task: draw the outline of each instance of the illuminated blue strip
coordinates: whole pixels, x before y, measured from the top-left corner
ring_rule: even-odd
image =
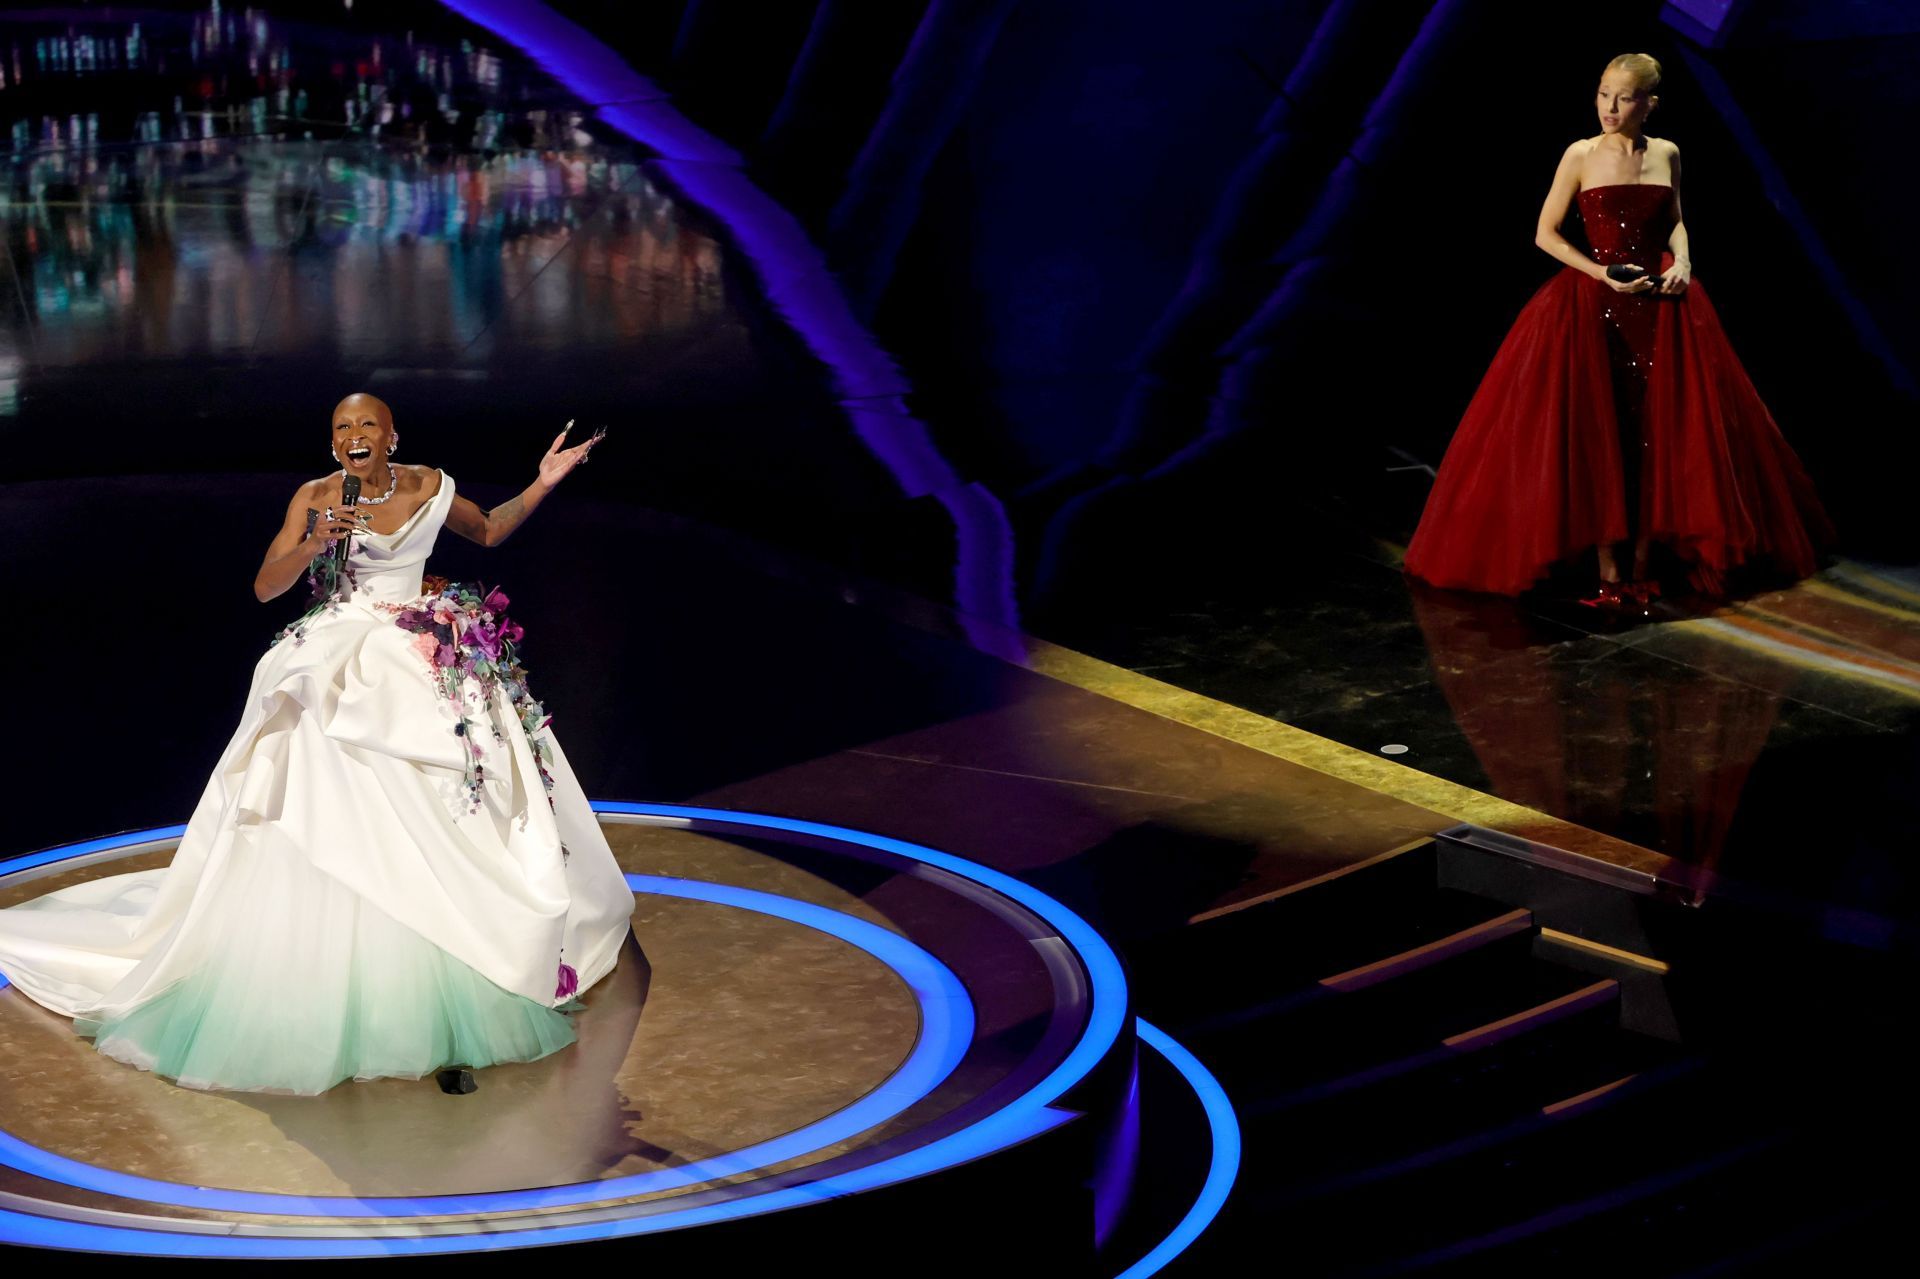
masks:
[[[421,1255],[554,1244],[638,1235],[768,1212],[871,1189],[952,1167],[1044,1133],[1075,1116],[1050,1105],[1105,1055],[1118,1037],[1126,998],[1123,973],[1113,952],[1092,928],[1062,904],[1002,872],[927,847],[847,828],[780,817],[691,806],[594,801],[595,811],[707,821],[797,833],[863,846],[931,864],[1001,892],[1048,921],[1074,948],[1088,971],[1094,1003],[1088,1027],[1068,1059],[1022,1097],[968,1128],[892,1158],[809,1183],[650,1216],[559,1227],[519,1229],[497,1219],[475,1234],[372,1238],[300,1238],[191,1234],[90,1224],[0,1210],[0,1242],[140,1255],[267,1258],[287,1257]],[[725,889],[791,910],[829,914],[840,928],[855,923],[911,947],[898,935],[821,907],[744,889]],[[444,1196],[403,1200],[334,1200],[333,1215],[342,1215],[340,1205],[385,1203],[410,1205],[407,1215],[449,1211],[454,1200],[499,1196]],[[957,1004],[966,1010],[969,1032],[943,1048],[963,1052],[971,1033],[971,1009],[961,989],[958,999],[937,994],[922,1001],[923,1012]],[[651,891],[668,884],[685,897],[720,890],[725,886],[633,875]],[[116,837],[127,846],[179,832],[179,827]],[[51,860],[36,854],[0,864],[1,875]],[[69,857],[110,847],[117,841],[93,841],[64,850]],[[920,984],[902,974],[917,995],[940,990],[937,975]],[[296,1196],[260,1196],[284,1214]],[[616,1195],[617,1181],[589,1183],[600,1195]],[[923,1031],[929,1057],[944,1050],[936,1036]],[[536,1197],[569,1188],[506,1193]],[[176,1194],[192,1188],[152,1182]],[[92,1173],[127,1177],[78,1164]],[[245,1195],[249,1192],[204,1191],[208,1194]]]
[[[915,943],[881,926],[818,905],[745,888],[656,876],[630,875],[625,878],[635,891],[707,902],[774,915],[838,937],[886,963],[912,990],[920,1010],[921,1031],[906,1061],[876,1089],[848,1107],[777,1138],[687,1164],[605,1180],[509,1191],[437,1196],[385,1197],[306,1196],[183,1185],[97,1167],[40,1149],[0,1130],[0,1162],[38,1177],[92,1191],[174,1206],[229,1212],[377,1218],[510,1212],[577,1205],[665,1191],[763,1168],[813,1152],[882,1124],[933,1090],[962,1060],[973,1038],[974,1014],[967,992],[951,970]]]
[[[593,801],[594,811],[714,822],[791,832],[875,849],[944,869],[990,888],[1024,906],[1049,924],[1069,945],[1087,971],[1092,994],[1092,1008],[1087,1029],[1069,1057],[1014,1105],[1049,1105],[1077,1083],[1108,1053],[1118,1038],[1125,1020],[1126,984],[1120,962],[1106,941],[1085,921],[1059,901],[1012,876],[973,861],[896,838],[812,821],[706,807],[621,801]]]
[[[132,845],[181,838],[186,830],[186,824],[180,824],[135,832],[128,832],[42,850],[0,862],[0,878],[35,867],[86,855],[95,852],[127,847]]]
[[[1237,1174],[1241,1153],[1241,1132],[1228,1097],[1212,1074],[1183,1046],[1152,1025],[1136,1017],[1135,1026],[1139,1040],[1159,1052],[1193,1088],[1207,1116],[1212,1140],[1212,1152],[1208,1172],[1195,1203],[1173,1230],[1159,1245],[1118,1275],[1116,1279],[1142,1279],[1157,1272],[1182,1251],[1212,1222],[1227,1198]]]
[[[1214,1219],[1226,1200],[1238,1171],[1241,1134],[1230,1102],[1217,1081],[1191,1053],[1152,1024],[1136,1018],[1136,1030],[1142,1042],[1162,1054],[1194,1090],[1207,1115],[1213,1144],[1208,1173],[1196,1201],[1171,1233],[1149,1253],[1120,1273],[1117,1279],[1143,1279],[1156,1273],[1187,1247]],[[42,1246],[100,1249],[102,1228],[0,1211],[0,1238]],[[209,1241],[185,1236],[157,1236],[139,1231],[103,1228],[125,1245],[111,1250],[189,1256],[210,1255],[199,1245]],[[412,1246],[441,1242],[429,1240],[357,1240],[337,1242],[355,1245],[355,1255],[387,1255],[447,1251],[443,1248]],[[220,1238],[221,1256],[284,1257],[286,1252],[256,1247],[285,1241]],[[518,1233],[510,1240],[516,1247],[535,1242]],[[558,1237],[547,1237],[541,1243],[564,1242]],[[545,1236],[558,1236],[557,1232],[537,1232]]]

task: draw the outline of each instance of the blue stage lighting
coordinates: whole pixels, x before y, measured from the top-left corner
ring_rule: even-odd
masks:
[[[1160,1270],[1194,1241],[1208,1226],[1224,1205],[1236,1177],[1241,1156],[1241,1136],[1237,1118],[1226,1094],[1212,1074],[1188,1050],[1164,1032],[1141,1019],[1135,1019],[1136,1032],[1141,1042],[1159,1052],[1182,1076],[1200,1100],[1208,1120],[1212,1144],[1209,1169],[1197,1199],[1172,1232],[1153,1249],[1119,1275],[1116,1279],[1144,1279]]]
[[[1062,904],[1005,874],[945,853],[888,837],[797,819],[678,805],[595,802],[596,811],[799,834],[864,847],[932,865],[1000,892],[1050,923],[1076,951],[1092,990],[1089,1024],[1068,1057],[1038,1084],[994,1114],[924,1146],[862,1168],[737,1199],[612,1221],[521,1230],[495,1219],[485,1232],[427,1236],[293,1237],[200,1234],[97,1224],[0,1211],[0,1241],[32,1245],[151,1255],[258,1257],[415,1255],[552,1244],[641,1234],[766,1212],[883,1186],[967,1162],[1045,1132],[1074,1116],[1051,1105],[1107,1053],[1122,1027],[1126,995],[1118,959],[1092,928]],[[861,1132],[924,1095],[953,1069],[972,1037],[972,1005],[951,971],[899,934],[817,905],[727,886],[649,876],[632,876],[636,888],[763,910],[833,933],[886,961],[916,993],[926,1027],[907,1063],[876,1093],[814,1126],[753,1149],[760,1167],[829,1143],[820,1127],[841,1120]],[[0,1153],[8,1163],[41,1177],[151,1201],[238,1211],[364,1218],[377,1213],[399,1218],[504,1208],[564,1205],[585,1188],[594,1200],[646,1192],[624,1187],[626,1179],[491,1195],[352,1200],[296,1197],[173,1185],[90,1167],[0,1136]],[[57,860],[164,839],[181,828],[170,826],[0,862],[0,876]],[[684,1184],[746,1169],[734,1151],[717,1171],[663,1170],[640,1177],[685,1174]],[[806,1148],[783,1154],[774,1145],[803,1143]]]
[[[892,1118],[927,1094],[951,1073],[971,1044],[975,1015],[965,989],[951,970],[915,943],[878,925],[818,905],[746,888],[656,876],[628,875],[634,891],[708,902],[778,916],[838,937],[885,962],[913,992],[920,1011],[921,1031],[906,1061],[874,1091],[842,1110],[774,1139],[686,1164],[619,1178],[510,1191],[440,1196],[384,1197],[303,1196],[184,1185],[104,1169],[45,1151],[0,1130],[0,1162],[41,1178],[105,1194],[201,1210],[357,1218],[382,1218],[510,1212],[570,1206],[656,1193],[774,1165],[849,1139]]]

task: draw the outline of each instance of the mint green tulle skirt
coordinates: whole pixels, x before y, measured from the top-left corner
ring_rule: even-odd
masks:
[[[222,921],[217,943],[193,974],[127,1010],[74,1024],[103,1054],[193,1088],[316,1095],[348,1079],[419,1078],[447,1066],[479,1067],[541,1058],[574,1042],[576,1034],[566,1014],[502,988],[295,855],[256,849],[232,869],[206,906]]]

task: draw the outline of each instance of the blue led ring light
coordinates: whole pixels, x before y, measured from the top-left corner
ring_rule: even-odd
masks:
[[[638,1234],[763,1212],[893,1183],[967,1161],[1052,1128],[1071,1116],[1049,1106],[1113,1046],[1126,1002],[1118,961],[1096,933],[1063,905],[1011,877],[957,857],[899,840],[821,823],[690,806],[598,802],[597,811],[676,820],[705,821],[795,833],[871,848],[940,867],[1012,897],[1056,928],[1079,953],[1095,994],[1088,1028],[1065,1061],[1036,1086],[994,1115],[927,1145],[869,1166],[755,1196],[648,1216],[515,1231],[496,1218],[487,1234],[416,1237],[299,1239],[264,1236],[190,1236],[0,1212],[0,1239],[27,1244],[168,1255],[282,1256],[418,1254],[460,1251],[477,1247],[530,1246]],[[934,966],[904,977],[925,1009],[966,1010],[967,1034],[957,1035],[950,1020],[946,1030],[923,1035],[926,1074],[965,1046],[971,1035],[971,1009],[951,972],[927,956]],[[904,938],[822,907],[726,886],[637,876],[636,888],[718,900],[726,893],[753,894],[756,909],[772,908],[809,926],[861,924],[882,936],[866,939],[880,947]],[[126,1194],[131,1180],[169,1192],[166,1199],[143,1193],[134,1197],[213,1208],[205,1198],[176,1198],[184,1193],[245,1197],[222,1206],[231,1211],[298,1212],[288,1197],[182,1187],[76,1165],[90,1173],[130,1179],[107,1193]],[[464,1211],[450,1201],[495,1200],[484,1211],[503,1207],[495,1196],[444,1196],[406,1200],[335,1200],[323,1211],[336,1216],[357,1216],[352,1204],[410,1216]],[[0,876],[101,850],[109,841],[92,841],[0,863]],[[557,1206],[570,1187],[518,1192],[526,1206]],[[131,846],[177,834],[177,828],[120,835],[111,842]],[[589,1184],[599,1199],[624,1194],[612,1181]],[[0,1136],[0,1153],[11,1164],[23,1143]],[[728,1158],[737,1172],[740,1151]],[[61,1158],[26,1148],[48,1160]]]
[[[625,878],[634,891],[708,902],[780,917],[838,937],[884,962],[913,992],[920,1015],[920,1032],[906,1060],[878,1088],[845,1108],[777,1138],[687,1164],[616,1178],[548,1187],[455,1195],[396,1197],[307,1196],[184,1185],[101,1168],[40,1149],[0,1130],[0,1162],[46,1180],[145,1202],[212,1211],[359,1218],[390,1218],[512,1212],[580,1205],[662,1192],[797,1158],[876,1127],[913,1104],[944,1080],[965,1054],[973,1036],[974,1013],[965,989],[950,969],[915,943],[878,925],[811,903],[734,886],[656,876],[630,875]]]

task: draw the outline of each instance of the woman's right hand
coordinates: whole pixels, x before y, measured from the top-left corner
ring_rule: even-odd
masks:
[[[1615,279],[1603,269],[1595,277],[1617,293],[1631,294],[1648,292],[1657,287],[1658,277],[1649,273],[1644,273],[1628,281],[1623,282]]]
[[[329,551],[342,539],[364,531],[362,522],[367,518],[365,514],[349,508],[339,509],[330,508],[315,521],[311,536],[307,540],[306,547],[313,558]]]

